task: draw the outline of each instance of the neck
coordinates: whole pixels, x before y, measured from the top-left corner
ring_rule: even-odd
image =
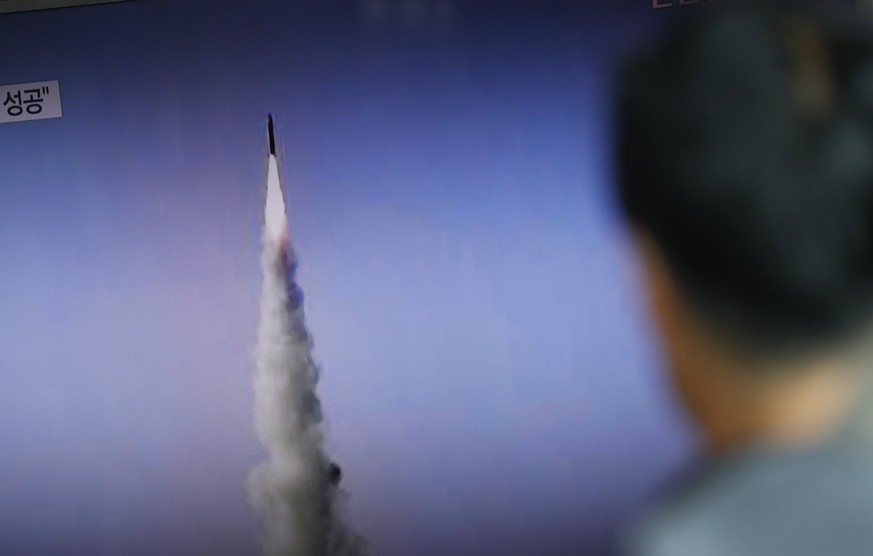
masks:
[[[723,392],[728,392],[725,406],[716,410],[708,427],[710,450],[717,454],[729,452],[743,445],[756,444],[779,448],[796,449],[813,446],[830,438],[846,421],[852,409],[858,402],[862,388],[858,371],[831,364],[825,364],[797,371],[763,373],[766,378],[750,378],[742,369],[731,372],[730,384],[721,386]]]

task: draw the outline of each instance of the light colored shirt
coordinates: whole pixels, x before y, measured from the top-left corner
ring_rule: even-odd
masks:
[[[825,443],[803,451],[781,451],[758,447],[710,465],[689,480],[645,522],[633,537],[628,552],[632,556],[873,556],[873,402],[868,396],[857,408],[839,433]]]

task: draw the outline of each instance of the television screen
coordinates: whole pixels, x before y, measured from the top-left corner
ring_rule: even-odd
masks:
[[[0,14],[0,462],[0,553],[9,555],[314,554],[328,543],[333,554],[603,554],[655,484],[687,457],[693,439],[672,401],[636,287],[634,267],[611,188],[610,121],[612,67],[630,47],[696,6],[668,0],[553,1],[367,0],[336,2],[145,0]]]

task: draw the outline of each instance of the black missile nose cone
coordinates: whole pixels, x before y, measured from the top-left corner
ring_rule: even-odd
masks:
[[[268,134],[269,140],[270,154],[275,156],[276,154],[275,141],[273,123],[272,115],[268,113]]]

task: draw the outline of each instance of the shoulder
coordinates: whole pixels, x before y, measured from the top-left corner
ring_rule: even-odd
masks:
[[[732,462],[709,471],[675,493],[643,522],[631,537],[627,552],[631,556],[768,556],[819,554],[873,554],[873,530],[868,526],[873,520],[873,467],[830,455],[804,457],[778,457],[756,456]]]

